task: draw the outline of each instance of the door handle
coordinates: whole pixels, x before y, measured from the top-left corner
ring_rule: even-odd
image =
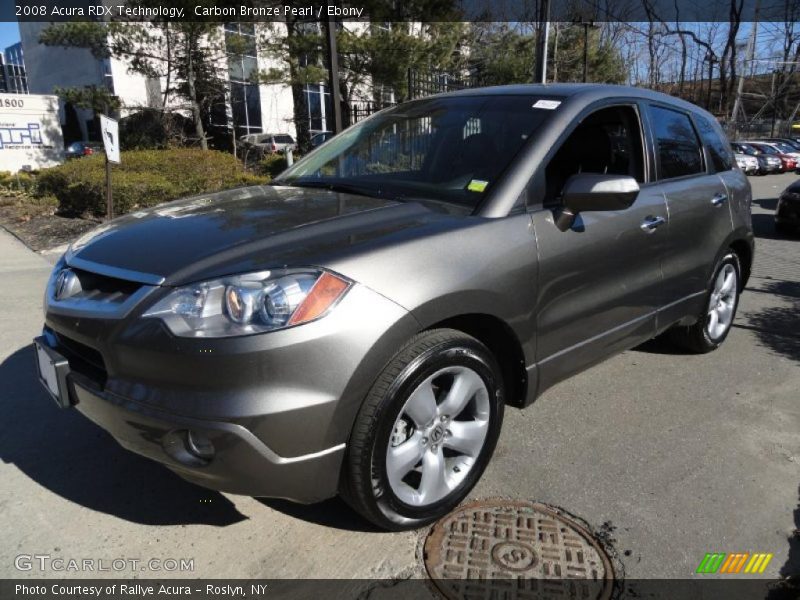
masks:
[[[649,216],[644,219],[640,226],[643,231],[647,233],[652,233],[662,224],[666,223],[666,219],[662,216],[652,217],[654,216]]]
[[[723,193],[717,193],[711,200],[711,204],[715,206],[720,206],[725,203],[728,199],[727,194]]]

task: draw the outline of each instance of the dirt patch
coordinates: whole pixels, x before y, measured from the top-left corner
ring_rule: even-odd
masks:
[[[0,225],[17,237],[33,250],[39,252],[46,251],[71,242],[87,231],[97,226],[102,221],[77,217],[68,217],[56,214],[53,206],[38,201],[25,198],[5,197],[0,196]]]

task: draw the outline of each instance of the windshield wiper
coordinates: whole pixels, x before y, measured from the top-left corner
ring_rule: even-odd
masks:
[[[324,181],[305,180],[303,181],[296,181],[289,183],[276,183],[276,185],[285,185],[297,187],[302,187],[323,189],[334,192],[345,193],[370,197],[379,198],[386,198],[382,193],[380,188],[376,189],[366,188],[351,184],[338,182]]]

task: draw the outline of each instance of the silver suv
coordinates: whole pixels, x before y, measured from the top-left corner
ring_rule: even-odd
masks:
[[[485,470],[500,434],[505,405],[524,408],[555,383],[614,354],[662,334],[695,353],[715,350],[727,337],[753,260],[749,182],[736,166],[728,141],[711,115],[693,105],[642,89],[594,85],[530,85],[471,90],[413,101],[375,114],[320,146],[268,186],[244,188],[190,198],[118,218],[74,243],[57,265],[47,286],[45,328],[36,342],[40,377],[60,406],[73,407],[113,435],[126,448],[160,462],[191,482],[227,492],[316,502],[340,493],[364,517],[385,528],[414,528],[433,521],[462,501]]]

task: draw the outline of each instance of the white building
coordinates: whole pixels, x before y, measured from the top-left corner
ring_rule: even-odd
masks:
[[[257,49],[257,23],[228,23],[220,26],[223,37],[237,36],[237,50],[243,40],[249,40],[242,54],[227,53],[227,66],[221,65],[221,71],[228,74],[228,92],[221,106],[212,112],[212,123],[223,126],[233,123],[237,137],[251,133],[288,133],[296,137],[295,118],[306,119],[312,131],[331,130],[330,92],[323,83],[304,86],[308,115],[295,115],[291,87],[283,84],[252,84],[252,75],[280,66]],[[36,94],[52,94],[57,87],[104,86],[121,100],[123,117],[144,108],[162,108],[162,90],[165,82],[131,72],[126,61],[114,58],[98,59],[87,49],[47,46],[39,43],[39,35],[48,23],[20,22],[19,26],[24,50],[30,92]],[[93,115],[90,111],[77,110],[83,139],[96,138]],[[62,105],[61,122],[65,122],[66,116]]]
[[[53,47],[39,43],[39,34],[50,24],[39,22],[20,22],[19,26],[25,59],[29,91],[33,94],[53,94],[56,88],[62,88],[90,86],[105,87],[121,97],[125,108],[124,112],[134,112],[136,108],[150,106],[147,89],[152,89],[152,85],[143,76],[128,72],[127,65],[116,59],[96,59],[88,49]],[[93,115],[91,111],[78,109],[77,112],[83,140],[89,139],[92,133]],[[63,126],[67,118],[61,105],[60,119]],[[99,139],[99,132],[94,132],[93,138]]]

